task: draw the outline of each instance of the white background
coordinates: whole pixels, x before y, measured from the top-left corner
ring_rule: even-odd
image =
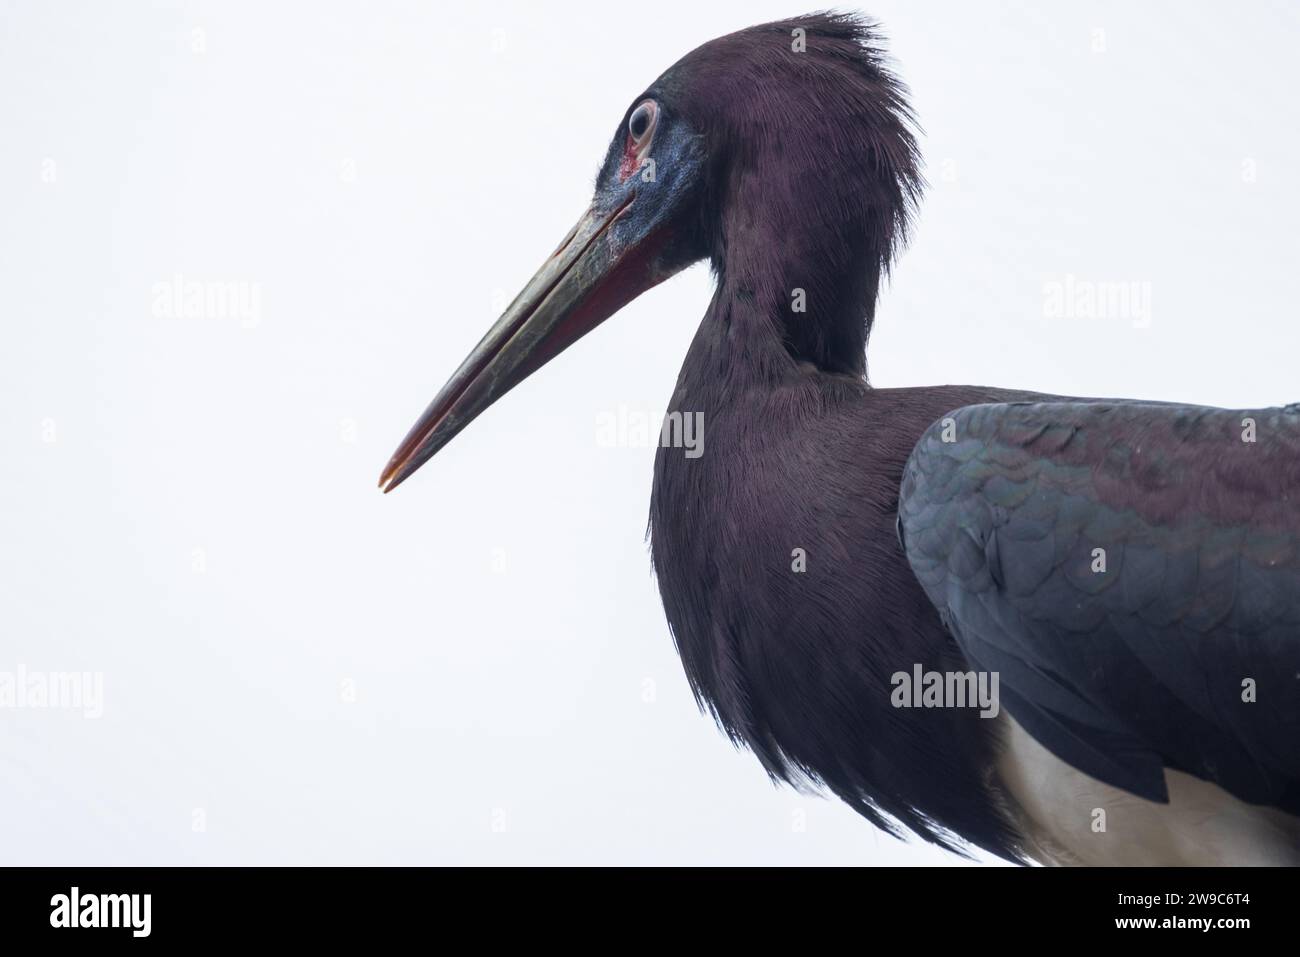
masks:
[[[661,411],[710,288],[703,267],[647,294],[487,413],[393,496],[374,490],[381,466],[429,398],[587,204],[593,175],[625,106],[679,55],[719,34],[800,11],[788,2],[611,4],[5,3],[0,31],[0,669],[103,672],[104,716],[32,708],[0,710],[0,863],[951,863],[951,855],[884,837],[838,803],[772,787],[751,755],[735,751],[694,706],[666,629],[644,542],[653,449],[599,446],[598,414]],[[874,3],[924,126],[930,188],[914,241],[884,294],[869,362],[876,385],[976,382],[1060,392],[1260,406],[1300,399],[1296,380],[1300,139],[1295,123],[1300,12],[1294,4],[1082,3],[1048,12],[1040,4]],[[1152,322],[1047,318],[1044,285],[1065,278],[1150,283]],[[261,321],[156,316],[152,289],[180,274],[188,281],[258,283]]]

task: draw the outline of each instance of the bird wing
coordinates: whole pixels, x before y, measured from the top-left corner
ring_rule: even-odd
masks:
[[[1167,801],[1163,767],[1176,768],[1216,783],[1244,801],[1300,810],[1300,406],[1244,411],[1156,403],[1067,401],[972,405],[955,410],[929,427],[909,457],[900,489],[899,530],[911,567],[974,669],[998,672],[1001,705],[1055,756],[1100,780],[1151,800]]]

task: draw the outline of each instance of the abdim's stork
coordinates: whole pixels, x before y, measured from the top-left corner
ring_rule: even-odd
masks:
[[[1300,860],[1300,412],[1292,408],[1243,411],[1124,401],[1082,401],[982,387],[871,388],[864,357],[880,280],[902,240],[922,183],[904,88],[889,72],[872,25],[845,15],[812,15],[726,35],[691,52],[632,101],[609,147],[590,208],[429,406],[384,470],[380,486],[391,492],[494,401],[640,293],[700,259],[710,260],[717,289],[686,357],[669,408],[702,418],[707,450],[695,458],[668,446],[657,451],[651,507],[652,556],[671,630],[695,693],[732,738],[749,746],[775,778],[817,780],[878,826],[908,829],[952,849],[972,844],[1011,860],[1065,863],[1295,863]]]

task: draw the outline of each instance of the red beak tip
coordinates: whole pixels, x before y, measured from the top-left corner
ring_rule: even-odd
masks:
[[[383,494],[387,494],[391,492],[404,482],[409,476],[409,474],[403,474],[402,468],[390,468],[385,470],[379,481],[379,488]]]

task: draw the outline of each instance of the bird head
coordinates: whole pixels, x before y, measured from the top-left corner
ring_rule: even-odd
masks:
[[[920,185],[911,120],[901,87],[887,70],[870,24],[849,15],[817,14],[742,30],[707,43],[684,57],[629,103],[608,148],[589,208],[439,392],[388,462],[379,482],[385,492],[397,487],[491,404],[644,291],[700,260],[709,259],[720,281],[754,300],[785,299],[794,284],[819,307],[791,320],[781,332],[791,355],[835,371],[859,372],[871,315],[841,316],[858,301],[874,302],[875,284],[905,228]],[[737,256],[741,249],[766,250],[767,255]]]

